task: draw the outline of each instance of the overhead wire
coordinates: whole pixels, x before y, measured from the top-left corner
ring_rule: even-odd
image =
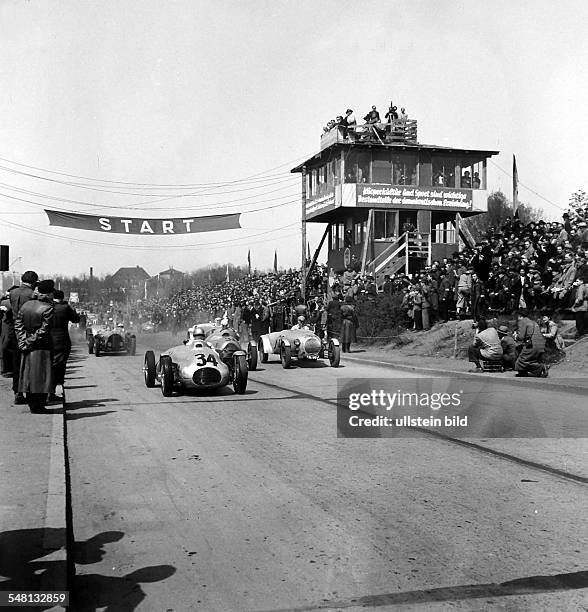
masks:
[[[103,242],[99,242],[63,236],[50,233],[36,228],[32,228],[4,220],[0,220],[0,225],[12,227],[18,230],[39,235],[53,239],[58,239],[79,244],[94,245],[111,248],[138,250],[154,250],[158,248],[154,246],[134,245],[106,244]],[[192,246],[188,245],[173,245],[164,247],[167,249],[180,249],[185,250],[200,249],[203,247],[211,247],[215,248],[219,245],[224,245],[229,243],[233,244],[238,241],[244,240],[245,241],[241,246],[245,246],[253,243],[245,242],[252,238],[278,232],[292,227],[298,225],[298,221],[286,225],[261,232],[253,235],[218,241],[197,244]],[[127,234],[119,234],[107,234],[118,237]],[[182,234],[182,236],[193,236],[196,234]]]
[[[169,184],[145,183],[104,179],[99,179],[57,171],[13,161],[6,158],[0,157],[0,161],[29,169],[65,177],[79,179],[86,181],[92,181],[98,183],[108,183],[121,186],[128,185],[130,189],[135,187],[158,188],[190,189],[196,187],[200,187],[223,186],[248,181],[269,173],[280,168],[294,164],[307,157],[299,157],[271,168],[240,179],[236,179],[229,181],[201,183]],[[69,184],[67,181],[62,183]]]
[[[567,209],[552,201],[547,198],[526,185],[519,180],[518,181],[518,185],[523,187],[535,195],[557,208],[557,209],[565,211]],[[513,179],[513,175],[504,169],[491,159],[490,158],[489,162],[510,178]]]

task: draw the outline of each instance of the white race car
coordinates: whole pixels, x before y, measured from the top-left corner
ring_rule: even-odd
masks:
[[[172,395],[174,389],[213,389],[232,384],[235,393],[244,394],[246,389],[248,376],[247,359],[246,353],[240,349],[224,354],[220,353],[204,340],[191,337],[185,344],[173,347],[161,354],[157,363],[153,351],[149,350],[145,353],[144,374],[146,387],[154,387],[158,382],[161,386],[162,394],[167,397]]]
[[[319,337],[310,330],[302,329],[292,329],[266,334],[261,336],[258,343],[258,353],[262,363],[267,363],[270,354],[280,355],[283,368],[289,368],[293,359],[315,361],[323,357],[328,357],[331,367],[339,367],[341,349],[339,339],[333,338],[323,342]]]

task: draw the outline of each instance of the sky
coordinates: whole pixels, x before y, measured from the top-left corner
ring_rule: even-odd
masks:
[[[319,150],[322,126],[350,106],[360,118],[375,104],[383,113],[391,100],[418,121],[419,143],[501,151],[488,165],[488,188],[512,195],[512,155],[516,153],[521,201],[542,209],[545,220],[560,217],[572,192],[588,188],[588,123],[586,119],[588,39],[585,35],[588,7],[586,0],[549,1],[433,0],[270,0],[0,0],[0,243],[10,245],[11,270],[34,269],[44,276],[112,273],[121,266],[141,266],[153,275],[171,266],[186,272],[215,263],[245,265],[249,249],[254,269],[271,269],[276,251],[280,268],[300,266],[300,175],[288,171]],[[175,217],[241,212],[242,229],[177,236],[122,236],[49,226],[44,207],[104,216]],[[310,248],[317,247],[324,225],[308,224]]]

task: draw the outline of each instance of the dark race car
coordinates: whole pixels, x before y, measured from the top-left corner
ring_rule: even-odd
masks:
[[[133,356],[136,354],[136,338],[135,334],[124,330],[124,326],[120,325],[113,328],[105,326],[95,326],[87,330],[88,348],[90,354],[94,353],[97,357],[103,354],[125,354]]]

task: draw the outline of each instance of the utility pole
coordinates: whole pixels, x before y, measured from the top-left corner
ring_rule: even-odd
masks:
[[[302,298],[306,300],[306,201],[307,197],[306,188],[306,178],[307,174],[306,170],[306,166],[303,166],[301,175],[302,177],[302,199],[301,234],[302,234],[301,241],[302,241],[301,250],[302,255],[301,270],[301,288]]]

